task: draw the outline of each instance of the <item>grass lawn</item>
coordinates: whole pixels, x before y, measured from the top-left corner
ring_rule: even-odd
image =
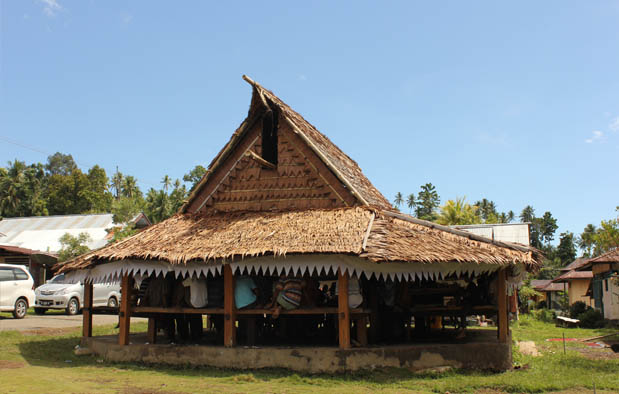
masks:
[[[585,338],[612,332],[607,330],[563,329],[524,317],[511,327],[514,341],[534,341],[541,355],[536,357],[520,354],[514,345],[514,363],[521,368],[502,373],[455,371],[436,373],[416,374],[400,368],[344,375],[305,375],[282,370],[235,371],[210,368],[180,368],[131,364],[117,364],[105,362],[96,356],[75,356],[72,349],[79,343],[80,329],[74,329],[61,334],[33,334],[10,331],[0,332],[0,393],[181,393],[204,392],[301,393],[438,392],[442,393],[471,392],[547,392],[558,391],[570,393],[592,392],[595,383],[596,392],[619,392],[619,358],[600,350],[587,348],[584,344],[568,342],[565,356],[562,342],[547,342],[546,338],[560,338],[564,332],[567,338]],[[110,325],[94,328],[94,335],[103,335],[117,332]],[[145,331],[146,324],[132,324],[132,331]]]

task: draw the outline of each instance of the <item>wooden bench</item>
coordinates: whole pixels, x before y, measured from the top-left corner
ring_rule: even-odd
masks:
[[[148,318],[148,340],[151,344],[156,342],[156,328],[155,318],[169,315],[193,314],[206,315],[225,315],[224,308],[191,308],[171,307],[169,308],[159,307],[135,306],[131,308],[131,316]],[[364,346],[368,344],[367,335],[367,317],[371,314],[369,309],[356,308],[348,310],[355,324],[357,335],[357,341]],[[319,307],[317,308],[302,308],[290,310],[281,309],[280,314],[289,316],[296,315],[338,315],[338,307]],[[235,315],[246,317],[251,321],[257,316],[267,316],[272,314],[272,309],[238,309],[234,311]]]

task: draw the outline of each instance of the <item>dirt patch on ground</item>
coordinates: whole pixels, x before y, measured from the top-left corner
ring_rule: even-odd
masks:
[[[611,349],[607,347],[603,348],[585,347],[581,347],[573,349],[581,353],[585,357],[592,360],[612,360],[619,359],[619,353],[614,353]]]
[[[25,367],[25,364],[21,362],[17,362],[5,360],[0,360],[0,370],[5,369],[16,369],[20,368]]]
[[[525,355],[535,356],[539,356],[541,355],[537,349],[537,348],[534,341],[522,341],[518,342],[518,344],[519,352]]]
[[[28,336],[53,336],[66,334],[77,331],[75,327],[67,327],[65,328],[42,328],[30,330],[26,330],[22,331],[22,334]]]
[[[146,389],[132,386],[126,387],[123,389],[122,393],[125,394],[185,394],[185,392],[173,391],[168,391],[165,386],[160,389]]]

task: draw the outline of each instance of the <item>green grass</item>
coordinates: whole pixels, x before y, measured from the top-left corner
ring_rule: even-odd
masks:
[[[563,391],[576,393],[592,389],[594,382],[597,392],[613,392],[619,388],[619,360],[590,360],[577,351],[583,344],[568,343],[566,355],[561,342],[546,342],[547,338],[560,338],[564,331],[567,337],[586,338],[612,331],[607,330],[563,329],[525,317],[512,326],[515,341],[534,340],[543,356],[537,357],[521,355],[514,346],[514,362],[522,368],[502,373],[491,373],[475,371],[450,371],[440,374],[435,373],[415,374],[403,369],[391,369],[342,375],[308,375],[279,370],[240,371],[211,368],[148,366],[140,364],[122,364],[105,362],[96,356],[74,356],[73,349],[79,342],[80,329],[63,335],[45,336],[24,335],[16,331],[0,332],[0,392],[44,393],[152,393],[231,392],[270,393],[275,392],[323,393],[418,392],[538,392]],[[116,333],[111,325],[94,328],[94,336]],[[146,324],[132,325],[132,331],[145,331]]]

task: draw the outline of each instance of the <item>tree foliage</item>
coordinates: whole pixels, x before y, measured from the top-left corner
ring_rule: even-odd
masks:
[[[403,196],[401,192],[397,192],[394,198],[394,203],[395,207],[399,210],[400,207],[404,201]]]
[[[47,163],[44,167],[49,175],[68,175],[78,168],[71,154],[63,154],[57,151],[54,155],[48,156]]]
[[[207,171],[206,168],[201,165],[196,165],[191,171],[183,176],[183,181],[187,182],[191,184],[189,192],[192,192]],[[398,204],[395,205],[398,206]]]
[[[440,198],[435,188],[435,186],[431,183],[427,183],[424,185],[422,185],[415,204],[415,212],[417,217],[421,219],[428,220],[436,220],[437,216],[436,210],[440,204]]]
[[[577,253],[574,238],[574,234],[568,231],[560,234],[560,241],[556,253],[556,257],[559,259],[561,267],[564,267],[571,263],[576,259]]]
[[[66,233],[58,239],[61,245],[61,248],[58,254],[58,261],[62,262],[81,255],[91,250],[86,244],[92,240],[88,233],[82,232],[77,237],[70,234],[71,233]]]
[[[482,223],[482,220],[477,212],[479,207],[467,203],[465,197],[455,199],[453,200],[449,200],[441,207],[437,222],[444,225],[461,225]]]

